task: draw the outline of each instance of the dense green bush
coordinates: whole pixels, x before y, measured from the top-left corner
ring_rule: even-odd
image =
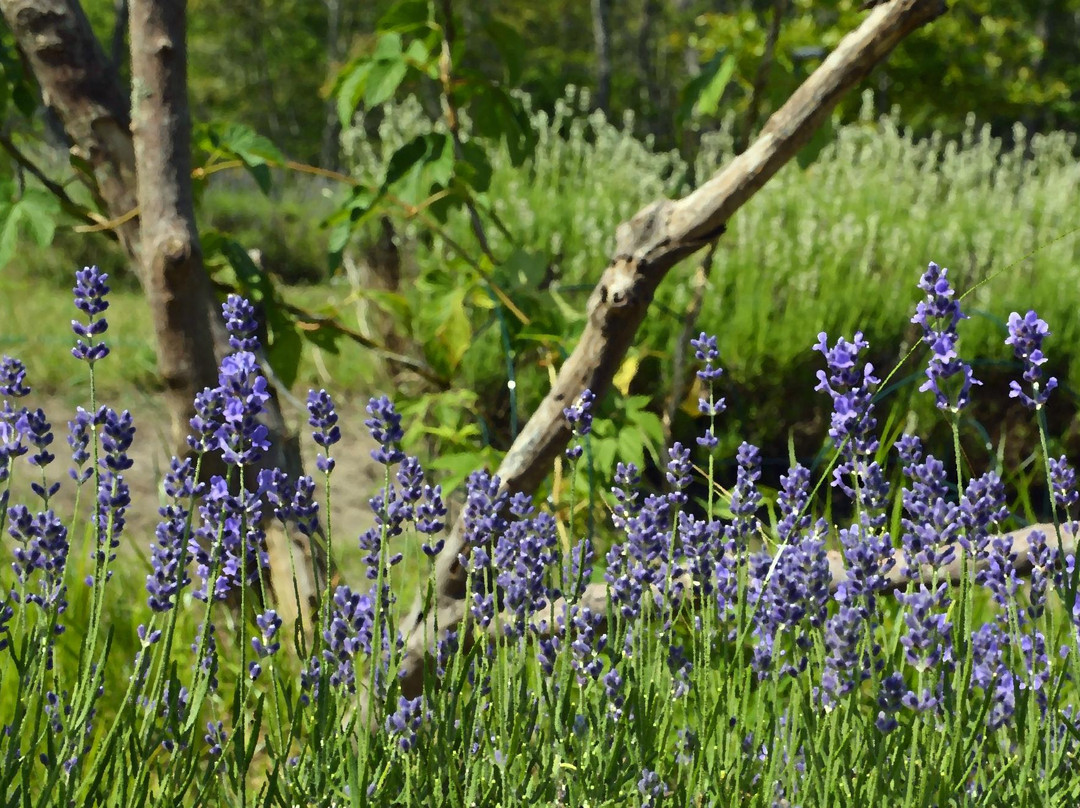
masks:
[[[1080,281],[1080,245],[1075,218],[1075,190],[1080,180],[1075,137],[1058,134],[1029,136],[1017,125],[1009,149],[972,121],[961,140],[915,139],[898,125],[899,115],[876,116],[867,97],[860,121],[837,129],[835,139],[806,167],[790,163],[733,218],[714,255],[698,326],[716,334],[737,395],[725,446],[732,450],[742,435],[770,442],[769,454],[784,454],[791,434],[801,456],[819,449],[811,424],[825,415],[805,387],[814,366],[808,334],[864,329],[878,363],[897,363],[912,345],[913,333],[905,315],[909,273],[924,255],[958,255],[953,274],[975,319],[965,325],[966,354],[979,364],[1008,365],[1000,344],[1005,325],[994,312],[1029,301],[1061,326],[1064,350],[1055,358],[1055,369],[1069,387],[1079,328],[1066,289]],[[546,357],[569,347],[583,323],[585,301],[610,255],[616,226],[654,198],[686,193],[691,169],[673,152],[658,153],[590,108],[587,93],[573,93],[550,114],[534,112],[531,120],[538,137],[535,155],[518,168],[505,147],[491,151],[491,187],[478,198],[491,220],[485,232],[497,261],[490,275],[528,321],[527,326],[507,307],[496,304],[485,279],[459,255],[458,245],[474,243],[467,214],[453,212],[444,227],[426,217],[399,217],[398,242],[414,275],[384,307],[396,325],[450,381],[480,396],[468,420],[488,424],[484,439],[504,447],[513,433],[511,418],[527,414],[547,389]],[[671,355],[691,302],[695,257],[670,273],[618,379],[622,390],[653,395],[670,388]],[[410,138],[442,127],[429,121],[417,101],[385,106],[376,139],[368,138],[362,116],[343,142],[359,181],[379,184],[387,160]],[[732,156],[731,121],[704,138],[692,172],[701,182]],[[914,371],[903,366],[889,391],[902,420],[908,408]],[[975,409],[971,418],[997,424],[1003,412]],[[992,443],[998,440],[998,426],[984,430]]]

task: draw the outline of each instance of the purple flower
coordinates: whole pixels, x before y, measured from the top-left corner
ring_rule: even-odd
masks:
[[[207,731],[204,737],[205,742],[210,746],[209,753],[211,757],[218,757],[222,754],[224,745],[227,741],[227,733],[224,728],[223,722],[219,721],[207,721]]]
[[[365,421],[365,426],[369,429],[374,440],[379,444],[379,448],[372,450],[371,455],[376,462],[390,466],[401,462],[405,456],[399,446],[404,437],[404,432],[401,427],[401,417],[396,411],[392,403],[385,395],[379,398],[371,398],[366,409],[371,417]]]
[[[940,663],[952,663],[952,625],[946,618],[949,602],[947,583],[943,582],[935,589],[930,591],[924,583],[910,593],[896,592],[896,599],[907,608],[904,612],[904,620],[907,630],[899,639],[904,648],[906,661],[919,672],[935,669]]]
[[[310,390],[308,395],[307,406],[309,414],[309,425],[314,428],[313,438],[316,443],[328,452],[330,446],[338,442],[341,438],[340,428],[337,426],[338,418],[331,396],[324,390],[316,391]],[[320,453],[317,458],[316,464],[320,471],[328,474],[333,470],[335,463],[332,457]]]
[[[654,799],[658,798],[664,794],[664,784],[657,773],[647,768],[642,770],[641,777],[637,784],[638,790],[645,798],[644,804],[650,806],[654,805]]]
[[[691,473],[692,466],[690,458],[690,449],[676,441],[668,450],[670,459],[666,468],[666,478],[669,485],[672,489],[672,501],[676,506],[685,504],[687,498],[684,492],[692,480]]]
[[[109,349],[104,342],[95,342],[95,339],[107,330],[108,324],[104,317],[98,318],[109,306],[106,296],[110,290],[106,283],[108,275],[100,272],[95,265],[76,272],[76,284],[74,288],[75,306],[86,314],[88,321],[84,324],[76,320],[72,320],[72,329],[78,338],[72,352],[74,357],[85,361],[92,365],[109,354]]]
[[[971,367],[960,359],[956,351],[958,339],[956,327],[960,320],[968,318],[961,310],[954,291],[947,278],[948,271],[931,261],[920,281],[919,288],[926,292],[926,299],[918,304],[916,313],[911,322],[923,327],[924,341],[931,347],[931,356],[926,373],[927,379],[919,389],[934,392],[938,408],[958,412],[968,404],[971,385],[982,383],[973,378]],[[958,389],[956,382],[944,384],[958,375]]]
[[[24,397],[32,391],[25,385],[26,369],[24,364],[17,359],[4,355],[0,360],[0,395],[14,399]]]
[[[895,716],[902,706],[902,700],[906,689],[902,675],[897,672],[893,672],[881,680],[877,701],[879,712],[874,724],[882,734],[887,734],[899,726]]]
[[[54,439],[50,423],[42,409],[26,410],[23,416],[25,420],[25,439],[39,450],[29,458],[29,462],[36,466],[43,467],[51,463],[55,456],[48,449]]]
[[[251,465],[258,462],[270,446],[268,428],[257,421],[270,397],[266,379],[261,375],[255,355],[251,352],[241,351],[223,358],[219,372],[219,387],[221,394],[220,420],[214,433],[215,448],[221,451],[226,464]],[[197,429],[194,418],[191,425]]]
[[[367,594],[355,593],[346,586],[339,586],[334,592],[329,625],[324,632],[325,649],[322,656],[331,667],[330,682],[333,687],[344,689],[350,693],[355,692],[356,670],[355,658],[360,653],[371,656],[374,630],[374,600]]]
[[[508,524],[504,533],[496,539],[492,560],[504,609],[513,616],[513,620],[504,626],[507,635],[517,637],[524,636],[530,617],[547,605],[552,594],[548,583],[551,568],[557,557],[558,536],[555,519],[548,513],[535,514],[528,496],[520,493],[511,498],[510,513],[516,518]]]
[[[260,570],[268,567],[269,559],[265,549],[265,532],[260,528],[261,512],[261,497],[256,493],[241,489],[235,495],[230,492],[227,481],[216,474],[210,481],[204,500],[199,509],[201,524],[189,543],[189,552],[204,583],[194,594],[197,599],[222,601],[232,589],[245,585],[252,585],[257,582]]]
[[[757,531],[759,524],[755,515],[762,502],[762,497],[756,486],[761,474],[761,464],[760,449],[744,441],[736,452],[737,465],[736,480],[729,507],[734,519],[728,530],[728,537],[737,548],[745,547],[746,540]]]
[[[819,370],[817,376],[819,382],[815,389],[829,394],[834,403],[829,434],[843,460],[834,473],[834,485],[838,485],[850,496],[854,496],[854,490],[843,481],[844,475],[856,475],[860,465],[865,464],[876,453],[879,443],[874,433],[877,422],[873,415],[873,395],[880,380],[873,375],[873,365],[869,363],[859,366],[858,361],[859,355],[869,344],[860,332],[856,332],[853,343],[840,338],[832,348],[828,347],[827,334],[823,332],[818,335],[819,343],[813,347],[825,357],[828,372]]]
[[[697,339],[691,339],[691,345],[695,350],[695,356],[698,361],[704,363],[704,367],[696,373],[698,378],[708,386],[708,397],[699,397],[698,412],[710,418],[710,425],[704,434],[695,440],[698,444],[712,451],[718,443],[713,424],[715,417],[725,410],[725,402],[723,398],[715,398],[715,384],[722,374],[723,370],[714,364],[719,358],[717,339],[702,332]]]
[[[1015,697],[1014,678],[1005,661],[1005,653],[1010,644],[1008,635],[996,623],[985,623],[972,633],[970,653],[973,661],[971,688],[980,687],[984,692],[991,693],[991,706],[986,718],[988,729],[995,730],[1005,725],[1012,717],[1015,711]]]
[[[234,351],[243,352],[256,352],[259,348],[259,342],[257,337],[258,325],[253,305],[247,299],[235,294],[230,294],[221,308],[229,334],[229,342]]]
[[[617,721],[622,717],[625,700],[625,695],[623,691],[624,680],[619,674],[617,669],[613,667],[603,677],[603,682],[605,689],[605,694],[608,700],[608,705],[614,719]]]
[[[704,367],[697,372],[698,379],[710,385],[721,377],[723,369],[712,365],[719,360],[719,353],[717,345],[717,337],[701,332],[696,339],[691,339],[690,344],[695,350],[695,358],[700,362],[704,363]],[[722,399],[718,404],[720,409],[715,412],[704,412],[708,415],[716,414],[724,408]]]
[[[221,420],[224,406],[224,392],[219,388],[205,388],[195,395],[194,404],[195,415],[189,422],[193,433],[187,437],[187,443],[192,450],[199,454],[212,450],[216,447],[215,433]]]
[[[77,407],[75,420],[68,422],[69,432],[67,440],[72,450],[72,461],[75,466],[68,471],[75,484],[80,486],[88,480],[92,474],[92,469],[83,467],[90,458],[89,447],[92,418],[91,414],[81,407]]]
[[[423,708],[424,696],[419,696],[411,700],[399,696],[398,709],[386,718],[385,728],[390,738],[396,740],[401,750],[407,752],[416,747],[418,731],[427,714]]]
[[[1004,344],[1013,346],[1015,355],[1024,365],[1023,379],[1031,385],[1031,394],[1026,393],[1017,380],[1010,381],[1010,397],[1019,399],[1026,406],[1032,409],[1039,409],[1044,406],[1052,390],[1056,388],[1058,383],[1056,377],[1050,377],[1043,387],[1041,383],[1042,373],[1041,366],[1047,361],[1042,351],[1043,340],[1050,334],[1047,323],[1037,317],[1036,311],[1029,311],[1022,318],[1016,311],[1010,314],[1008,322],[1008,334]]]
[[[272,609],[256,616],[256,623],[261,635],[250,638],[253,648],[260,659],[273,655],[280,649],[280,640],[275,639],[282,625],[282,618]]]
[[[56,608],[58,613],[63,612],[67,605],[64,578],[69,549],[67,529],[51,509],[33,515],[24,505],[16,505],[8,510],[8,531],[18,544],[12,551],[13,561],[12,567],[20,584],[25,588],[39,572],[37,592],[24,594],[26,602],[35,603],[44,610]],[[58,624],[57,633],[64,629]]]
[[[925,462],[908,464],[903,471],[912,479],[912,487],[904,487],[901,493],[904,513],[901,524],[903,530],[901,537],[909,570],[922,565],[937,567],[947,565],[955,558],[956,544],[962,537],[960,507],[947,501],[948,483],[944,464],[932,456],[927,456]]]
[[[999,475],[992,470],[979,477],[971,479],[968,483],[960,503],[959,517],[964,530],[963,536],[960,540],[965,549],[973,553],[977,559],[985,557],[991,536],[997,533],[1001,523],[1010,516],[1006,503],[1006,492]]]
[[[582,436],[590,434],[593,417],[592,408],[595,402],[595,396],[591,390],[584,389],[574,404],[564,409],[563,414],[575,435]]]
[[[846,564],[845,577],[839,584],[836,595],[838,601],[861,610],[866,617],[876,610],[876,595],[889,587],[888,573],[896,566],[891,539],[888,533],[871,530],[865,524],[860,523],[841,529],[838,534]]]
[[[842,604],[838,611],[826,622],[825,639],[826,656],[821,677],[821,687],[819,694],[826,709],[831,710],[843,696],[850,692],[857,683],[869,677],[870,671],[865,659],[860,657],[858,650],[866,625],[860,610]]]

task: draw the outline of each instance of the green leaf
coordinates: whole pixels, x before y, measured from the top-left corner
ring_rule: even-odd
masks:
[[[518,86],[523,71],[524,59],[529,49],[524,39],[518,29],[494,17],[488,17],[484,24],[484,29],[498,52],[506,68],[507,82],[510,86]]]
[[[47,247],[52,243],[58,218],[61,212],[59,202],[49,193],[41,189],[30,188],[4,211],[0,208],[0,267],[6,266],[17,252],[19,233],[28,233],[40,247]]]
[[[451,371],[456,369],[460,364],[462,358],[472,343],[472,329],[464,304],[466,289],[460,286],[446,297],[442,313],[442,322],[435,334],[445,350],[445,357]]]
[[[501,286],[535,291],[539,288],[547,273],[548,260],[546,256],[540,253],[518,248],[513,251],[497,269],[495,277]]]
[[[280,306],[272,301],[265,307],[269,341],[267,358],[275,374],[285,387],[291,388],[297,377],[302,351],[302,338],[296,325]]]
[[[520,166],[534,151],[537,140],[537,136],[521,101],[500,87],[485,87],[483,91],[477,94],[470,105],[469,110],[473,118],[475,135],[497,141],[505,141],[513,166]]]
[[[424,200],[431,192],[433,186],[446,187],[453,176],[455,161],[450,135],[439,133],[430,133],[416,137],[397,150],[388,162],[386,175],[383,185],[384,190],[392,188],[404,201],[416,204]]]
[[[341,80],[337,89],[337,111],[339,119],[343,128],[348,127],[357,108],[366,91],[368,78],[373,66],[372,62],[366,59],[351,66]]]
[[[737,65],[735,54],[729,54],[717,63],[715,59],[710,64],[712,71],[696,99],[693,110],[694,115],[703,117],[716,115],[721,97],[733,76]]]
[[[271,184],[271,175],[267,166],[284,164],[286,159],[279,149],[267,138],[254,131],[251,127],[241,124],[231,124],[227,126],[211,125],[205,132],[205,138],[210,144],[210,150],[217,150],[241,160],[262,191],[268,194]]]
[[[616,440],[617,447],[616,454],[622,462],[634,462],[639,468],[643,467],[644,449],[640,434],[630,426],[619,430]]]
[[[397,183],[426,157],[428,150],[428,145],[424,135],[418,135],[397,149],[388,161],[383,186],[387,188]]]
[[[455,169],[456,176],[463,182],[478,193],[483,193],[489,189],[493,171],[490,161],[485,150],[476,141],[467,141],[462,144],[462,159]]]
[[[368,77],[364,98],[365,105],[370,108],[381,104],[393,96],[408,71],[408,65],[400,54],[393,60],[379,60],[374,63]]]
[[[402,0],[393,5],[378,21],[375,29],[381,32],[388,31],[407,31],[426,26],[429,18],[428,0]]]
[[[371,57],[375,61],[391,61],[399,59],[403,53],[403,43],[400,34],[396,33],[384,33],[379,35],[376,45]]]

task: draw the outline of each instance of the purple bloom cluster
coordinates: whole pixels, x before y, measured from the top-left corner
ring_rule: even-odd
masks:
[[[1014,379],[1010,384],[1010,397],[1017,398],[1026,406],[1032,409],[1039,409],[1044,406],[1051,392],[1056,388],[1058,383],[1056,377],[1051,377],[1042,385],[1042,366],[1047,360],[1042,351],[1043,340],[1050,334],[1047,323],[1039,318],[1035,311],[1029,311],[1022,317],[1016,312],[1011,313],[1008,322],[1008,336],[1004,343],[1012,346],[1017,359],[1021,361],[1024,367],[1023,380],[1030,385],[1030,394]]]
[[[173,503],[160,507],[159,512],[161,518],[155,531],[156,542],[152,548],[151,559],[152,571],[146,578],[149,607],[156,612],[168,611],[176,605],[176,596],[191,580],[187,572],[186,546],[189,536],[190,507],[192,502],[203,494],[206,485],[196,482],[191,458],[181,461],[174,457],[164,481],[164,491]]]
[[[194,595],[199,599],[223,600],[232,590],[257,583],[260,570],[268,567],[269,561],[264,545],[265,533],[261,526],[262,502],[258,494],[242,489],[233,495],[225,478],[215,475],[211,479],[199,508],[201,523],[190,540],[188,553],[195,560],[197,573],[203,582]]]
[[[314,440],[324,451],[328,452],[330,447],[341,439],[340,429],[337,425],[338,418],[331,396],[324,390],[317,391],[311,390],[308,395],[307,406],[309,414],[309,425],[314,428],[312,435]],[[329,474],[333,469],[335,464],[332,457],[320,453],[317,458],[316,464],[320,471]]]
[[[873,413],[873,397],[880,380],[873,375],[873,365],[869,363],[859,366],[859,354],[870,345],[858,331],[851,343],[841,337],[833,347],[829,347],[827,334],[823,332],[818,335],[819,342],[813,347],[826,359],[827,371],[817,371],[818,384],[814,389],[830,394],[833,404],[829,434],[842,459],[834,471],[834,484],[840,487],[849,496],[855,497],[856,491],[852,484],[860,489],[867,484],[869,475],[866,468],[877,451],[879,443],[874,431],[877,423]],[[851,477],[852,485],[846,482],[844,477]]]
[[[98,316],[108,309],[109,304],[106,297],[110,290],[107,284],[108,275],[100,272],[95,265],[76,272],[76,283],[74,290],[75,306],[88,316],[85,324],[72,319],[72,329],[78,338],[72,351],[73,357],[85,361],[91,365],[108,355],[109,349],[105,342],[96,340],[108,329],[107,319]]]
[[[31,389],[25,384],[26,372],[25,364],[19,360],[3,354],[0,358],[0,395],[12,398],[20,398],[29,395]]]
[[[8,510],[8,532],[17,543],[13,551],[13,568],[25,601],[36,604],[44,610],[56,609],[58,615],[66,609],[66,587],[64,580],[69,548],[67,529],[51,509],[33,514],[23,505],[15,505]],[[27,588],[36,575],[38,584],[36,592],[29,592]],[[59,632],[63,630],[62,624],[57,626]],[[17,599],[19,593],[12,593]]]
[[[566,456],[572,460],[577,460],[581,455],[583,451],[580,440],[591,433],[593,417],[593,407],[595,403],[595,396],[590,389],[584,389],[574,404],[564,409],[563,414],[571,429],[574,436],[579,440],[573,443],[566,451]]]
[[[931,261],[917,286],[926,293],[926,298],[918,304],[916,313],[911,322],[923,328],[924,341],[931,347],[931,357],[926,371],[927,381],[920,387],[921,391],[933,391],[939,409],[960,412],[969,402],[971,385],[982,383],[973,378],[971,366],[960,359],[956,350],[958,336],[956,328],[960,320],[968,318],[962,311],[947,277],[948,270]],[[949,381],[957,376],[958,382]]]
[[[430,711],[424,711],[424,700],[421,696],[410,700],[403,697],[399,698],[397,710],[386,718],[385,727],[389,737],[397,742],[400,749],[406,753],[416,746],[419,730],[425,718],[430,716]]]
[[[195,452],[220,451],[226,464],[244,466],[256,464],[270,447],[268,428],[258,420],[270,398],[268,382],[261,372],[255,352],[258,348],[251,306],[243,299],[232,294],[222,308],[230,333],[230,343],[235,352],[225,357],[220,364],[217,387],[204,389],[196,395],[194,403],[195,415],[190,421],[192,432],[187,443]]]
[[[947,499],[949,490],[946,471],[943,463],[929,454],[923,462],[916,454],[903,469],[912,486],[903,488],[901,494],[904,516],[901,521],[902,532],[901,539],[909,571],[924,565],[935,567],[945,566],[955,558],[957,540],[961,538],[960,507]]]
[[[360,653],[371,656],[374,631],[375,603],[371,596],[354,592],[346,586],[338,586],[334,593],[329,626],[324,633],[324,659],[331,666],[330,683],[334,688],[342,688],[349,692],[355,692],[356,682],[356,657]]]
[[[704,365],[696,374],[698,378],[708,388],[708,397],[700,397],[698,403],[698,411],[710,419],[710,424],[705,433],[696,439],[698,444],[709,450],[714,449],[719,442],[715,434],[715,417],[725,410],[725,399],[716,397],[715,385],[724,371],[716,364],[720,358],[716,338],[703,332],[696,339],[691,339],[691,345],[695,350],[695,358]]]
[[[396,411],[392,403],[385,395],[379,398],[372,398],[367,407],[367,412],[371,417],[365,421],[365,425],[369,430],[373,438],[380,446],[372,451],[371,456],[376,462],[390,466],[401,462],[405,456],[399,446],[404,437],[404,432],[401,426],[401,417]]]
[[[254,307],[247,299],[235,294],[229,294],[222,308],[223,317],[229,334],[229,342],[234,351],[256,353],[259,349],[260,345],[257,337],[258,325]]]

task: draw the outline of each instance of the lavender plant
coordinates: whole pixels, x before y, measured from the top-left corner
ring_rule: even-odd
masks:
[[[1036,414],[1054,526],[1016,535],[1000,468],[976,476],[959,451],[947,461],[925,454],[917,435],[904,435],[889,445],[878,432],[879,376],[859,358],[868,340],[818,336],[818,390],[831,397],[833,462],[813,469],[794,462],[774,495],[762,486],[762,453],[747,443],[738,449],[730,491],[717,478],[715,426],[724,409],[718,340],[704,333],[692,342],[700,368],[702,433],[695,446],[672,445],[655,490],[633,464],[620,464],[610,496],[611,526],[575,521],[576,502],[559,509],[505,489],[498,478],[480,470],[471,476],[459,507],[467,541],[465,615],[460,622],[435,627],[423,689],[414,693],[399,676],[405,638],[391,581],[399,564],[428,565],[444,551],[448,506],[418,460],[404,454],[402,419],[388,397],[372,398],[367,413],[383,484],[370,500],[374,521],[346,551],[330,519],[333,450],[341,439],[336,408],[326,391],[309,392],[307,414],[323,483],[256,466],[269,445],[260,417],[268,393],[251,305],[233,296],[222,307],[234,352],[222,361],[218,383],[195,400],[188,455],[169,462],[155,535],[141,538],[126,529],[134,419],[96,401],[95,365],[107,359],[107,278],[91,267],[77,274],[76,355],[90,371],[89,404],[69,421],[70,481],[54,470],[52,425],[32,403],[31,372],[13,357],[0,361],[0,523],[12,564],[0,590],[0,785],[8,803],[22,805],[742,804],[1071,805],[1078,799],[1080,617],[1075,551],[1080,495],[1069,459],[1049,457],[1043,409],[1057,384],[1041,372],[1049,327],[1033,312],[1009,317],[1006,340],[1022,368],[1011,394]],[[367,573],[363,581],[328,580],[316,626],[288,626],[266,587],[265,529],[272,518],[290,524],[331,551],[361,553]],[[924,391],[934,396],[956,437],[976,380],[959,350],[963,314],[946,270],[932,263],[918,284],[925,295],[915,314],[929,352]],[[563,413],[574,440],[566,455],[573,477],[588,460],[594,396],[588,390]],[[65,522],[53,507],[60,485],[91,486],[91,518]],[[144,605],[130,606],[130,550],[145,542]],[[851,513],[838,525],[814,495],[822,487]],[[9,502],[16,474],[29,474],[30,503]],[[210,454],[223,458],[226,474],[206,474]],[[1031,568],[1028,581],[1018,571],[1021,552]]]

